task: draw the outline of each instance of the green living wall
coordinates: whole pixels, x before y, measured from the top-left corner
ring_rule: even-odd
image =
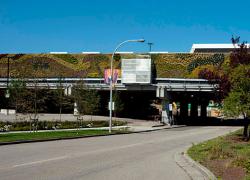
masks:
[[[10,76],[13,77],[84,77],[103,77],[104,69],[108,69],[110,65],[111,54],[0,54],[0,77],[7,77],[7,68],[8,56],[10,59]],[[151,55],[153,65],[155,74],[158,78],[198,78],[198,72],[203,68],[207,68],[211,69],[215,68],[226,60],[230,55],[216,54],[199,54],[179,53],[174,54],[155,54]],[[121,69],[121,58],[139,58],[138,54],[130,55],[132,54],[125,54],[115,56],[114,67],[115,68]]]

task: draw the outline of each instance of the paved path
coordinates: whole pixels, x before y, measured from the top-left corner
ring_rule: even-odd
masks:
[[[0,121],[12,121],[10,122],[19,121],[28,121],[30,120],[30,116],[27,114],[28,115],[21,114],[19,113],[15,115],[11,114],[9,115],[5,115],[0,113]],[[55,114],[39,113],[38,118],[39,116],[39,121],[59,121],[60,114]],[[96,116],[84,115],[82,117],[84,121],[101,121],[105,120],[107,121],[109,120],[109,116]],[[125,121],[129,123],[135,123],[140,124],[144,122],[151,122],[153,121],[139,120],[128,118],[123,118],[113,117],[113,120]],[[62,114],[61,116],[61,120],[64,121],[75,121],[77,120],[77,116],[75,116],[72,114]],[[34,116],[33,114],[32,117]]]
[[[6,180],[19,179],[55,179],[66,180],[71,179],[88,180],[120,180],[141,179],[145,180],[149,179],[155,180],[168,179],[181,180],[190,178],[175,162],[175,153],[191,144],[215,137],[229,132],[238,129],[238,127],[182,127],[184,128],[169,129],[144,133],[99,137],[81,139],[25,144],[2,146],[0,148],[0,179]]]

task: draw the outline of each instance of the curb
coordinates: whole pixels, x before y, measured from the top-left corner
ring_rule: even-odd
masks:
[[[175,158],[174,156],[175,161],[179,167],[181,167],[187,174],[190,178],[194,180],[198,179],[211,180],[217,180],[217,179],[213,173],[205,167],[203,166],[199,163],[195,161],[188,156],[187,151],[190,147],[189,147],[184,150],[185,151],[180,151],[175,153]]]
[[[173,129],[177,128],[186,127],[186,125],[181,125],[177,126],[172,126],[168,127],[170,126],[158,129],[152,129],[146,130],[136,131],[132,131],[128,133],[138,133],[149,132],[163,130],[169,129]],[[130,126],[129,128],[131,128]]]
[[[51,141],[66,140],[74,139],[87,138],[96,137],[107,136],[116,135],[127,134],[125,133],[118,133],[116,134],[108,134],[98,135],[94,135],[78,136],[70,137],[54,138],[48,139],[32,140],[25,140],[10,142],[2,142],[1,141],[0,146],[9,145],[19,144],[28,143],[44,142]]]
[[[181,125],[179,126],[171,127],[167,127],[159,129],[153,129],[147,130],[126,132],[120,133],[103,134],[101,135],[92,135],[80,136],[70,137],[54,138],[49,139],[33,140],[25,140],[10,142],[0,142],[0,146],[10,145],[19,144],[28,143],[45,142],[50,141],[67,140],[75,139],[86,138],[98,137],[109,136],[118,135],[131,134],[142,133],[156,131],[164,130],[169,129],[177,128],[186,127],[186,125]]]

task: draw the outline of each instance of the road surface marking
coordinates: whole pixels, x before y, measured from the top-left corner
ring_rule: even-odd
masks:
[[[14,165],[13,168],[17,167],[26,166],[37,164],[45,163],[46,162],[58,160],[67,158],[69,156],[59,156],[61,157],[52,158],[43,160],[30,162],[26,163],[18,164],[19,165]]]

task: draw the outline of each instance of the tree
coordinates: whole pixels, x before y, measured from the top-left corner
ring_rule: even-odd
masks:
[[[92,120],[92,115],[98,112],[99,111],[100,101],[100,97],[97,91],[93,89],[87,89],[85,90],[86,104],[86,109],[85,107],[86,112],[84,113],[89,114],[91,115],[91,122]]]
[[[19,79],[11,81],[10,87],[10,100],[11,104],[15,107],[17,113],[18,112],[23,112],[27,107],[26,99],[25,98],[28,92],[26,87],[26,83],[22,79]]]
[[[28,89],[26,86],[26,83],[24,79],[17,79],[12,81],[11,80],[10,89],[10,96],[11,104],[16,107],[15,108],[17,112],[26,113],[31,113],[37,110],[33,110],[38,108],[34,108],[37,106],[37,101],[38,101],[36,98],[37,98],[38,90],[37,88],[32,89]],[[45,96],[43,95],[45,94],[41,95],[39,96]],[[34,100],[35,99],[36,99],[36,101]]]
[[[61,120],[62,108],[65,101],[64,94],[64,88],[62,84],[62,76],[60,76],[59,79],[59,84],[57,85],[56,92],[56,96],[58,104],[59,110],[59,120],[61,123]]]
[[[33,130],[35,130],[37,126],[38,122],[38,115],[39,111],[43,111],[45,108],[45,103],[44,103],[47,97],[47,91],[41,90],[43,89],[38,89],[37,83],[37,79],[33,79],[34,82],[33,87],[28,89],[26,86],[26,83],[24,79],[16,79],[18,80],[13,80],[10,85],[10,97],[12,105],[15,106],[16,111],[21,113],[28,114],[29,114],[30,120],[30,127],[33,123]]]
[[[121,96],[119,91],[118,93],[117,89],[115,92],[114,90],[114,95],[113,100],[115,103],[114,116],[117,117],[115,116],[119,115],[119,113],[123,111],[124,107],[124,104],[122,100],[121,101]]]
[[[77,105],[77,109],[79,114],[79,116],[81,116],[85,114],[91,115],[91,116],[97,112],[98,112],[100,104],[100,97],[97,91],[93,89],[90,89],[85,85],[81,83],[80,83],[73,87],[73,94],[72,92],[75,101]]]
[[[249,49],[245,42],[237,45],[235,44],[239,42],[239,37],[236,39],[232,38],[232,42],[235,48],[233,51],[230,55],[230,59],[229,63],[225,63],[219,67],[216,71],[212,71],[207,69],[203,69],[203,70],[199,72],[199,77],[202,78],[208,79],[210,83],[219,85],[215,92],[218,92],[218,100],[220,101],[224,100],[223,108],[226,115],[239,117],[238,116],[242,115],[244,119],[244,128],[243,135],[245,139],[249,140],[250,132],[248,129],[250,122],[249,123],[250,107],[250,58]],[[240,48],[236,48],[237,46]]]
[[[250,136],[250,129],[248,133],[248,128],[250,123],[249,119],[250,113],[250,65],[245,65],[241,64],[236,67],[232,69],[232,73],[230,75],[230,81],[232,85],[231,91],[225,99],[224,102],[224,110],[226,114],[233,116],[237,116],[242,115],[244,119],[244,129],[243,134],[246,139],[249,140]]]
[[[42,73],[38,71],[37,70],[37,69],[33,67],[33,69],[29,75],[31,78],[31,82],[29,82],[30,87],[31,86],[27,94],[28,96],[24,99],[26,99],[27,106],[27,110],[29,113],[30,120],[33,125],[33,130],[36,130],[37,128],[39,117],[39,113],[46,110],[46,105],[45,105],[48,98],[49,87],[48,83],[47,85],[44,89],[44,87],[39,87],[39,78],[42,77]],[[37,62],[36,58],[34,61]]]

